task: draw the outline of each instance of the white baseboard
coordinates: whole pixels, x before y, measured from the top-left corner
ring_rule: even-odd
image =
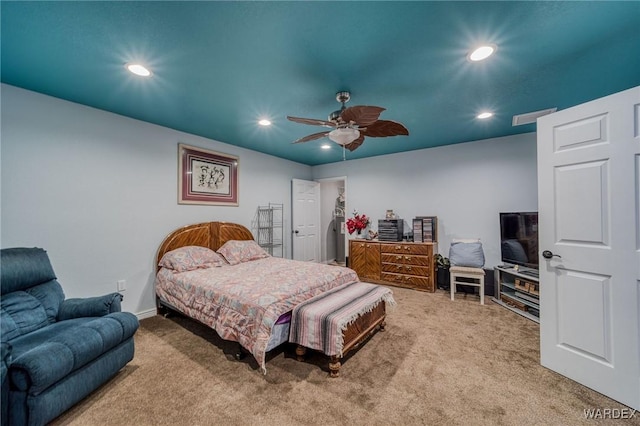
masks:
[[[156,315],[157,314],[157,310],[158,309],[154,308],[152,309],[137,313],[136,315],[139,320],[152,317]]]

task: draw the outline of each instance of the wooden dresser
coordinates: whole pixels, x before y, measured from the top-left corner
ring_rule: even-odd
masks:
[[[362,281],[399,286],[425,291],[434,292],[436,287],[434,253],[436,249],[436,243],[391,242],[373,241],[357,239],[349,241],[349,255],[350,267],[355,270]]]

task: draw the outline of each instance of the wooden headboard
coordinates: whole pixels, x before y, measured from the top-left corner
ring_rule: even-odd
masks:
[[[163,241],[157,253],[156,268],[159,269],[158,264],[166,252],[185,246],[198,246],[207,247],[215,251],[219,248],[226,242],[230,240],[253,240],[253,235],[247,228],[242,225],[228,222],[205,222],[182,227],[170,233]]]

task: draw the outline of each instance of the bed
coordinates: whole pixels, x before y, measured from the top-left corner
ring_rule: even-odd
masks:
[[[228,222],[206,222],[183,227],[170,233],[161,244],[157,254],[156,295],[158,312],[177,311],[214,329],[223,339],[238,342],[243,348],[254,356],[262,371],[266,373],[265,358],[268,351],[288,340],[290,315],[295,306],[329,290],[359,281],[357,274],[349,268],[280,258],[270,256],[256,244],[250,231],[244,226]],[[223,254],[223,263],[214,257],[212,253]],[[384,317],[384,307],[378,315],[380,323]]]

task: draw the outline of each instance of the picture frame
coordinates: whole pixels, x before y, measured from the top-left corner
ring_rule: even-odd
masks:
[[[179,143],[178,148],[178,204],[218,205],[239,206],[238,189],[238,157],[231,155]]]

